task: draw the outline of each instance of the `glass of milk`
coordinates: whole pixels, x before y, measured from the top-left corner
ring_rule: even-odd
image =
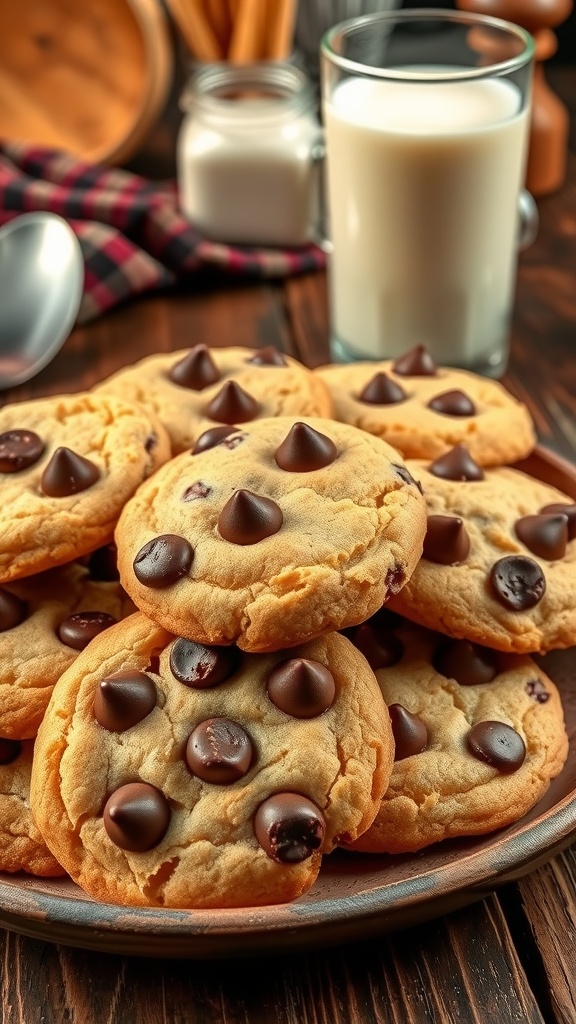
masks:
[[[425,344],[439,363],[470,368],[497,377],[506,365],[519,240],[532,227],[521,221],[533,207],[522,192],[529,125],[530,86],[534,47],[532,37],[521,28],[495,18],[448,11],[407,10],[354,19],[333,27],[324,37],[321,47],[323,108],[326,135],[328,200],[332,251],[329,270],[332,352],[337,360],[380,359],[397,356],[417,344]]]

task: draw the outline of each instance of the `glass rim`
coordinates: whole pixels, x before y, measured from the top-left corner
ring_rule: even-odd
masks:
[[[323,36],[320,45],[321,56],[341,70],[365,77],[410,81],[446,82],[500,76],[518,70],[530,63],[534,55],[535,45],[532,35],[518,25],[501,18],[469,12],[431,8],[414,8],[401,11],[378,12],[343,21],[331,27]],[[440,21],[467,24],[471,26],[488,27],[507,32],[523,42],[524,51],[508,59],[479,67],[459,68],[454,71],[439,70],[413,71],[395,68],[380,68],[344,57],[335,52],[332,45],[336,36],[349,33],[368,24],[413,21]]]

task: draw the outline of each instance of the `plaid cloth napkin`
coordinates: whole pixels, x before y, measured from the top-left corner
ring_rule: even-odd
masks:
[[[0,225],[23,212],[47,210],[66,218],[76,233],[82,248],[85,265],[84,293],[78,320],[84,323],[130,296],[155,288],[163,288],[204,267],[254,278],[281,277],[324,267],[325,258],[321,250],[312,245],[296,250],[279,250],[230,246],[207,241],[179,214],[175,182],[152,182],[123,170],[85,163],[67,153],[22,143],[0,144]]]

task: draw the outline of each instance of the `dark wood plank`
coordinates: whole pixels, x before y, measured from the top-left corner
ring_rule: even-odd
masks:
[[[544,1024],[512,943],[497,901],[493,899],[391,939],[336,950],[267,961],[259,960],[204,964],[133,959],[102,955],[50,945],[5,933],[0,934],[2,1004],[2,1024],[62,1024],[63,1020],[75,1024],[221,1024],[453,1024]]]

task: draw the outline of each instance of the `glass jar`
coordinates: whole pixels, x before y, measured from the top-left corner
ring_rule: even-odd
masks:
[[[217,64],[205,66],[192,77],[182,99],[185,115],[179,134],[177,150],[178,179],[181,210],[206,237],[215,241],[261,245],[298,246],[310,240],[316,217],[318,182],[318,162],[322,156],[321,130],[316,113],[314,92],[306,75],[296,67],[280,63],[260,63],[240,66]]]

